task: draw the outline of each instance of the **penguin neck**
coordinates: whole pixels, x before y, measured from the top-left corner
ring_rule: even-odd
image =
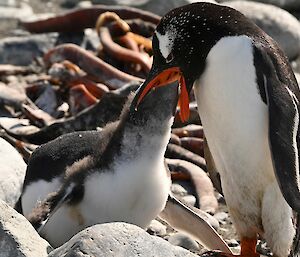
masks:
[[[126,107],[127,111],[124,115],[123,120],[123,130],[121,142],[121,152],[129,157],[134,157],[143,155],[145,153],[151,158],[159,157],[163,158],[165,150],[167,146],[170,137],[171,131],[171,127],[173,123],[174,117],[172,108],[168,106],[164,107],[164,111],[158,106],[154,105],[150,112],[149,109],[139,108],[136,110],[133,108],[127,108]],[[131,98],[129,101],[131,102]]]

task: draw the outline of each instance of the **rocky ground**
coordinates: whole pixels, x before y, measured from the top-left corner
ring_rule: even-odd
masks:
[[[47,72],[41,63],[42,55],[60,42],[77,42],[81,45],[97,48],[97,41],[94,34],[88,31],[84,36],[84,40],[80,40],[72,34],[62,36],[55,32],[37,35],[32,35],[20,26],[19,21],[35,18],[42,14],[60,14],[74,7],[92,6],[92,4],[128,4],[148,10],[160,15],[172,8],[190,2],[186,0],[171,0],[158,3],[154,0],[101,1],[57,0],[53,1],[35,0],[20,1],[14,0],[0,0],[0,64],[9,64],[24,68],[24,70],[16,72],[16,68],[7,72],[0,69],[0,189],[0,224],[0,256],[138,256],[193,256],[200,255],[207,250],[201,246],[193,239],[175,230],[159,218],[151,223],[147,233],[134,226],[120,223],[100,225],[95,226],[80,233],[60,248],[54,249],[36,233],[27,220],[11,208],[20,195],[26,167],[26,162],[31,151],[40,143],[35,139],[24,147],[18,147],[20,143],[6,131],[19,135],[23,133],[31,134],[30,130],[40,129],[37,120],[47,127],[47,118],[40,116],[34,118],[35,124],[29,123],[20,130],[20,107],[28,97],[28,92],[35,91],[25,90],[32,81],[36,81],[49,80]],[[300,25],[299,21],[300,5],[299,0],[262,0],[257,2],[247,1],[221,1],[227,5],[239,10],[255,22],[275,39],[281,46],[290,60],[298,80],[300,69]],[[239,251],[239,241],[235,231],[223,197],[215,189],[215,195],[219,203],[219,207],[215,214],[210,217],[210,222],[225,240],[235,253]],[[191,182],[183,181],[173,181],[172,192],[190,205],[198,207],[197,194]],[[43,110],[57,119],[61,118],[63,111],[54,110],[48,100],[55,99],[53,91],[47,84],[43,84],[43,94],[38,95],[34,100],[37,105],[37,97],[43,103],[48,103]],[[260,241],[258,248],[263,255],[270,255],[269,251],[264,242]],[[50,126],[45,131],[54,138],[55,134]],[[68,119],[68,124],[74,125],[79,123]],[[69,132],[66,126],[61,126],[62,131]],[[180,246],[183,248],[174,247],[171,245]],[[98,124],[93,128],[102,126]]]

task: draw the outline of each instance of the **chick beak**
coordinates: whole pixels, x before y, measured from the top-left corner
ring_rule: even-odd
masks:
[[[178,105],[180,109],[179,115],[181,119],[182,123],[188,120],[190,112],[189,107],[189,97],[184,77],[182,73],[179,68],[180,67],[172,67],[164,70],[157,75],[152,78],[149,82],[145,81],[146,85],[144,85],[139,97],[137,101],[136,108],[138,107],[138,106],[142,101],[144,97],[148,94],[151,89],[154,90],[160,87],[165,86],[173,82],[178,81],[180,90],[179,96]]]

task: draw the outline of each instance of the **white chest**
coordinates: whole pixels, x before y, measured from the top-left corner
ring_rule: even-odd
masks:
[[[194,88],[200,114],[210,149],[215,161],[218,170],[221,174],[222,184],[226,200],[232,208],[246,209],[248,213],[250,208],[258,217],[260,210],[260,203],[265,187],[275,179],[271,160],[268,139],[268,112],[267,107],[261,99],[256,83],[256,77],[255,68],[253,64],[253,57],[251,41],[248,37],[244,36],[238,37],[229,37],[221,39],[212,49],[207,58],[207,67],[201,79],[195,83]]]
[[[87,223],[95,223],[95,219],[99,219],[97,223],[102,223],[112,221],[122,221],[132,223],[145,228],[151,220],[155,218],[164,207],[166,202],[170,187],[170,181],[167,175],[162,158],[154,162],[146,156],[136,159],[135,162],[117,163],[113,169],[113,173],[109,172],[105,173],[99,173],[92,176],[86,181],[86,190],[84,200],[80,206],[82,213],[85,218]]]

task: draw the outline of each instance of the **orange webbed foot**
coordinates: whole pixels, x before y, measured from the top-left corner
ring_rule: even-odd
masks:
[[[225,253],[218,251],[209,251],[200,256],[205,257],[258,257],[261,255],[256,252],[256,248],[257,240],[256,238],[242,238],[241,243],[241,253],[238,255],[231,254],[229,253]]]

